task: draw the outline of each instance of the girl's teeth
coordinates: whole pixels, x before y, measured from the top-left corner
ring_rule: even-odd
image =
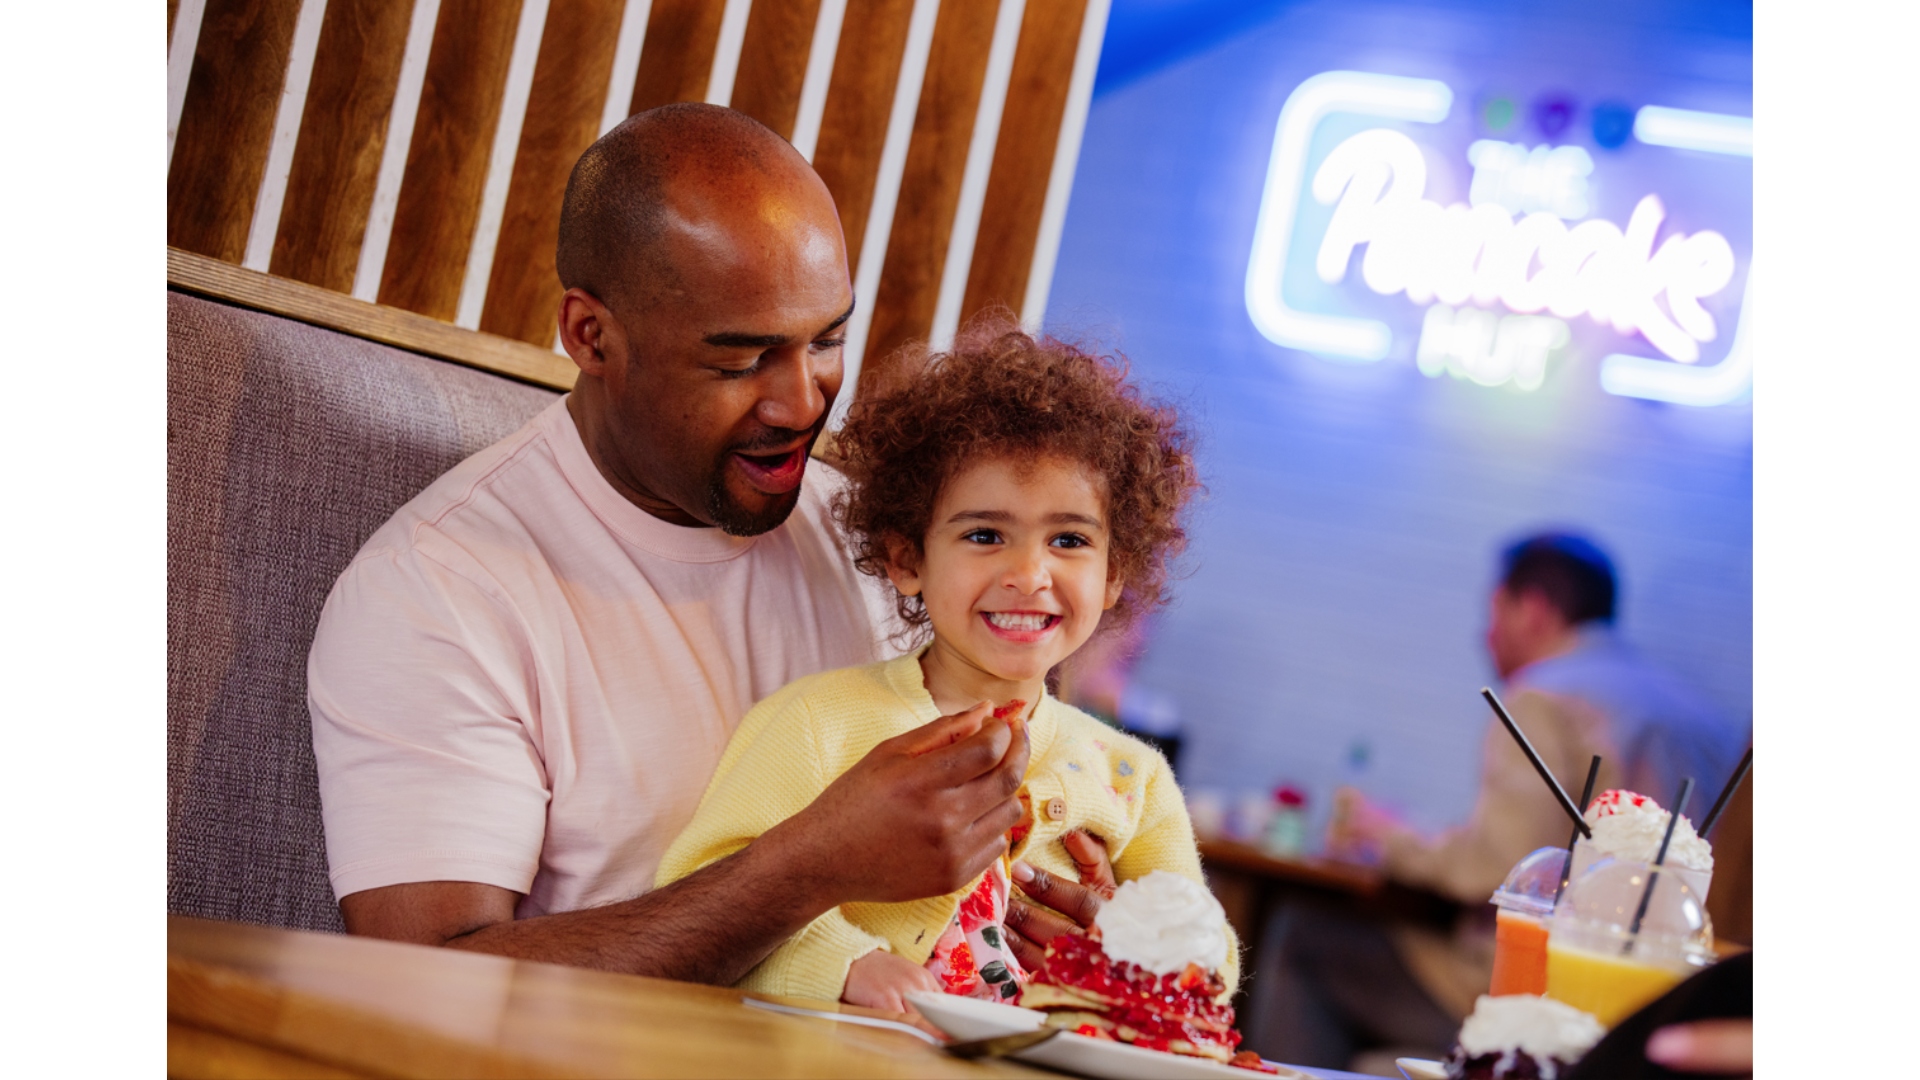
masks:
[[[990,622],[999,629],[1014,631],[1035,631],[1044,629],[1048,624],[1052,616],[1041,614],[990,613],[988,617]]]

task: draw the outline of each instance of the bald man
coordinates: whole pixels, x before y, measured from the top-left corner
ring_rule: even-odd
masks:
[[[582,155],[565,194],[558,251],[560,340],[580,371],[575,389],[512,436],[460,464],[409,503],[371,538],[331,591],[309,659],[309,697],[331,876],[348,932],[614,970],[720,983],[737,980],[776,945],[842,902],[910,900],[958,889],[1004,850],[1003,832],[1017,821],[1027,747],[976,709],[880,746],[799,815],[730,857],[668,888],[649,892],[659,858],[691,816],[736,724],[754,702],[797,677],[887,656],[890,606],[854,570],[828,508],[843,479],[808,457],[841,386],[844,333],[854,302],[836,209],[822,181],[788,143],[742,114],[706,105],[674,105],[629,118]],[[1098,905],[1097,894],[1043,876],[1026,890],[1085,925]],[[1067,924],[1035,909],[1021,916],[1041,942]]]

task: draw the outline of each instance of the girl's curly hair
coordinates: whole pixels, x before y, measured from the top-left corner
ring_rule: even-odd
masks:
[[[853,408],[837,439],[837,455],[851,485],[834,502],[833,513],[851,537],[856,567],[867,574],[884,577],[891,548],[921,559],[939,491],[960,469],[985,458],[1063,458],[1081,463],[1103,481],[1110,538],[1109,578],[1124,581],[1119,600],[1103,623],[1114,630],[1165,603],[1169,564],[1186,546],[1183,510],[1200,487],[1190,440],[1173,408],[1148,400],[1128,382],[1124,360],[1096,355],[1050,337],[1032,338],[1002,312],[971,322],[947,353],[930,354],[922,347],[890,358],[886,375]],[[919,597],[899,596],[898,612],[910,627],[924,627],[928,616]]]

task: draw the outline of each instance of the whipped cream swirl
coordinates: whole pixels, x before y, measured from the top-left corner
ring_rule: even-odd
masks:
[[[1204,886],[1175,873],[1155,869],[1144,877],[1123,883],[1094,919],[1104,952],[1114,960],[1133,963],[1159,976],[1183,970],[1189,964],[1196,964],[1208,972],[1217,972],[1226,961],[1228,946],[1224,909]]]
[[[1650,797],[1627,791],[1610,790],[1595,799],[1584,817],[1592,831],[1591,841],[1600,852],[1617,858],[1651,863],[1656,857],[1671,815]],[[1711,845],[1696,834],[1694,827],[1685,815],[1681,815],[1667,854],[1667,863],[1709,873],[1714,869]]]
[[[1481,996],[1459,1033],[1459,1047],[1469,1058],[1517,1049],[1540,1061],[1552,1058],[1569,1063],[1577,1061],[1602,1038],[1606,1031],[1594,1016],[1558,1001],[1535,995]]]

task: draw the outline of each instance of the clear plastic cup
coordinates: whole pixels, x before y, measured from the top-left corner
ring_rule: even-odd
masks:
[[[1610,1028],[1713,961],[1711,923],[1697,894],[1684,878],[1661,866],[1638,935],[1631,928],[1654,868],[1645,863],[1604,858],[1569,883],[1548,922],[1546,995],[1592,1014]]]
[[[1546,989],[1548,932],[1546,921],[1553,911],[1561,875],[1568,855],[1564,848],[1548,847],[1534,851],[1517,862],[1491,900],[1497,908],[1492,978],[1489,993],[1494,996],[1544,994]]]
[[[1662,867],[1662,874],[1673,874],[1688,884],[1699,901],[1705,903],[1711,884],[1711,872],[1692,869],[1670,862]],[[1591,840],[1583,838],[1576,842],[1570,880],[1577,880],[1603,859],[1612,858],[1601,851]]]

